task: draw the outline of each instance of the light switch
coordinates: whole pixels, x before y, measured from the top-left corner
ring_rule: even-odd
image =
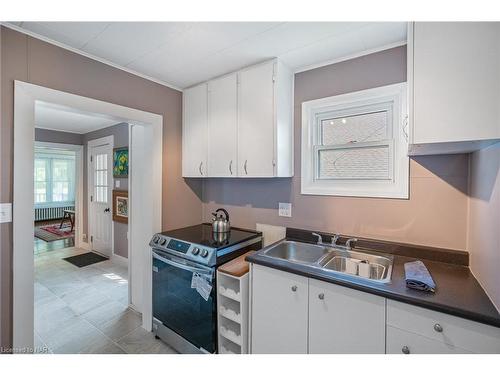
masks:
[[[115,188],[120,188],[120,180],[115,180]]]
[[[5,223],[12,222],[12,203],[1,203],[0,206],[0,223]]]
[[[279,206],[279,216],[287,217],[291,217],[292,215],[292,207],[291,203],[281,203],[280,201]]]

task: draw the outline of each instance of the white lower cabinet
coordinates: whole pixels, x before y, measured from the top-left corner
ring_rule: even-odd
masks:
[[[405,303],[399,302],[349,288],[253,264],[251,274],[251,353],[350,353],[427,354],[479,353],[500,353],[500,328]]]
[[[308,308],[308,278],[258,265],[252,265],[251,278],[252,282],[251,319],[251,353],[258,354],[280,354],[302,354],[307,353],[307,330]]]
[[[500,353],[500,328],[483,324],[447,314],[387,299],[387,323],[388,327],[387,344],[387,352],[394,352],[389,350],[395,348],[401,353],[401,345],[411,347],[401,341],[402,335],[392,332],[392,336],[389,335],[389,327],[397,328],[402,332],[411,332],[407,335],[410,342],[415,342],[415,352],[432,354],[446,352]],[[430,340],[429,345],[425,346],[420,343]],[[418,340],[411,335],[418,335]],[[392,339],[398,339],[394,343]]]
[[[309,284],[309,353],[316,354],[325,354],[348,353],[359,354],[366,353],[381,354],[385,353],[385,298],[326,282],[310,279]]]
[[[385,353],[385,299],[372,295],[336,285],[257,265],[252,265],[251,340],[252,353]]]
[[[389,354],[465,354],[470,352],[464,349],[459,348],[444,342],[437,341],[420,335],[389,326],[387,326],[387,344],[386,353]]]

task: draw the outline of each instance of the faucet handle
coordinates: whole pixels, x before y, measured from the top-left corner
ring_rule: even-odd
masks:
[[[331,244],[333,245],[337,245],[337,243],[339,239],[339,235],[337,234],[333,234],[331,238]]]
[[[323,242],[323,239],[321,235],[317,233],[313,232],[311,234],[316,237],[317,237],[317,243],[319,244]]]
[[[356,238],[349,238],[346,242],[345,244],[346,248],[350,250],[351,248],[351,243],[355,243],[359,240]]]

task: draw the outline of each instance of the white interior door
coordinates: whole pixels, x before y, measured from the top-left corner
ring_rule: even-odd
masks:
[[[100,142],[89,145],[90,163],[88,177],[90,182],[89,199],[89,225],[90,243],[91,249],[109,257],[112,255],[112,183],[112,151],[113,147],[112,140],[103,140],[104,143]]]

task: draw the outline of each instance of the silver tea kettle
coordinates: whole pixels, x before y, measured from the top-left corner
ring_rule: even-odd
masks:
[[[228,212],[224,209],[223,208],[219,208],[213,213],[211,214],[213,215],[212,230],[214,233],[226,233],[230,231],[230,225],[229,216]],[[218,215],[219,212],[223,212],[224,216],[222,214]]]

